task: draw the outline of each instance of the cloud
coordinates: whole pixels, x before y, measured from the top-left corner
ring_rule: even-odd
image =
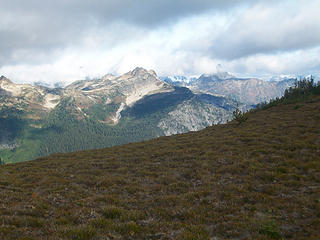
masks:
[[[0,0],[0,37],[0,75],[4,75],[18,82],[29,82],[40,81],[53,83],[59,81],[69,82],[88,77],[98,77],[107,73],[122,74],[137,66],[153,69],[160,75],[195,75],[215,72],[219,63],[226,70],[238,74],[271,74],[298,71],[304,72],[319,68],[320,54],[319,50],[320,35],[319,30],[320,20],[316,12],[319,7],[319,1],[311,0],[306,3],[301,0],[280,1],[270,0],[225,1],[203,0],[120,0],[66,0],[46,1],[34,0],[24,1],[14,0],[8,1]]]
[[[289,1],[281,2],[280,3],[268,5],[261,3],[251,8],[247,9],[234,19],[228,28],[214,41],[211,49],[213,57],[225,59],[235,59],[250,56],[256,54],[273,54],[279,52],[293,51],[301,49],[306,49],[320,46],[320,17],[319,13],[320,5],[320,1]]]
[[[2,54],[0,58],[0,66],[8,63],[14,64],[20,61],[24,61],[29,60],[37,63],[43,60],[43,55],[50,54],[56,50],[73,45],[78,44],[91,33],[99,29],[110,33],[111,38],[117,38],[117,32],[112,32],[117,25],[131,25],[137,28],[142,28],[151,30],[165,24],[170,24],[179,19],[213,10],[219,11],[229,9],[239,5],[237,0],[165,0],[89,0],[58,0],[52,1],[30,0],[26,1],[16,0],[0,0],[0,14],[1,18],[0,27],[0,35],[2,39],[0,42],[0,50]],[[242,4],[255,2],[252,0],[245,0]],[[130,38],[129,36],[122,36],[122,40]],[[26,57],[21,53],[25,53]]]
[[[60,78],[68,82],[87,77],[98,77],[109,72],[116,74],[121,74],[139,66],[156,70],[158,74],[162,75],[171,74],[192,74],[199,69],[207,72],[209,64],[213,72],[217,63],[211,60],[206,56],[206,52],[210,44],[210,36],[216,36],[211,33],[216,29],[224,25],[226,17],[216,14],[209,13],[199,16],[195,16],[181,19],[168,27],[165,25],[152,30],[147,30],[138,26],[122,23],[114,23],[110,25],[108,29],[100,28],[92,28],[88,34],[81,39],[78,43],[55,52],[55,60],[51,62],[45,61],[34,64],[30,61],[14,64],[10,64],[0,68],[0,72],[5,75],[20,82],[27,81],[40,81],[53,82]],[[188,26],[199,26],[193,29]],[[63,71],[65,74],[63,78]]]
[[[262,76],[265,74],[269,75],[292,74],[296,74],[300,75],[307,74],[320,74],[320,47],[317,47],[306,50],[300,50],[280,53],[271,55],[272,54],[259,54],[244,58],[240,60],[226,61],[224,63],[229,70],[240,73],[245,73],[246,77],[250,74],[254,76]]]
[[[112,21],[124,21],[133,22],[139,25],[143,25],[147,26],[161,23],[168,20],[183,16],[198,14],[212,9],[219,10],[227,9],[239,5],[239,0],[233,0],[164,0],[160,1],[156,0],[123,0],[119,1],[115,0],[58,0],[52,1],[30,0],[28,1],[14,0],[9,1],[1,0],[1,7],[5,13],[7,11],[18,14],[35,16],[35,17],[60,23],[62,22],[66,24],[70,23],[74,26],[76,21],[83,23],[93,21],[106,23]],[[257,2],[253,0],[244,0],[241,4]],[[58,17],[60,18],[50,19],[53,17]]]

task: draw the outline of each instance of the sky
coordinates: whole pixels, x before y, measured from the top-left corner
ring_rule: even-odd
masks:
[[[159,76],[175,75],[196,76],[202,74],[210,74],[220,71],[227,71],[237,76],[252,76],[266,78],[276,75],[286,74],[290,75],[319,74],[320,70],[320,0],[166,0],[0,0],[0,73],[17,83],[30,83],[39,81],[50,84],[57,82],[69,83],[80,79],[100,77],[108,73],[119,75],[138,67],[155,70]]]

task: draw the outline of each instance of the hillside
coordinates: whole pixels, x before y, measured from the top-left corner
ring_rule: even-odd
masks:
[[[279,104],[248,114],[248,120],[239,125],[235,122],[206,128],[200,131],[97,150],[52,155],[29,162],[0,166],[0,239],[177,239],[320,239],[320,227],[320,96],[314,96],[289,104]]]

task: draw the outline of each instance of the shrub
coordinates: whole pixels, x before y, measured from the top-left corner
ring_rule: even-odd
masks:
[[[248,118],[246,112],[243,112],[239,110],[238,105],[235,111],[233,111],[233,119],[237,121],[239,125],[240,124],[244,122],[247,121]]]
[[[104,208],[102,212],[102,214],[105,218],[109,219],[113,219],[120,218],[120,217],[122,214],[122,210],[120,208],[114,207],[107,207],[109,208]]]
[[[67,237],[69,238],[67,239],[80,240],[87,240],[92,239],[96,236],[96,232],[94,228],[88,227],[84,226],[86,227],[79,227],[66,229],[66,231],[62,234]]]
[[[281,239],[281,235],[280,232],[279,227],[276,221],[272,220],[268,220],[268,221],[263,222],[260,228],[259,233],[269,237],[272,239]]]

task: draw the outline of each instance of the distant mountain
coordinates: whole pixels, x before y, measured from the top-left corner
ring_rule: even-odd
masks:
[[[166,76],[164,77],[159,77],[159,79],[172,85],[177,86],[186,86],[192,82],[197,79],[197,77],[193,77],[179,76]]]
[[[19,110],[36,111],[34,112],[43,111],[47,111],[55,107],[60,101],[63,95],[62,89],[52,89],[42,86],[34,86],[27,84],[15,84],[5,77],[3,75],[0,79],[0,88],[1,92],[0,99],[0,107],[13,107]]]
[[[228,97],[246,104],[257,104],[261,102],[268,101],[273,98],[280,97],[284,94],[285,89],[289,88],[289,87],[294,85],[295,79],[288,79],[277,82],[275,81],[266,81],[255,78],[238,78],[229,76],[222,78],[217,75],[202,75],[200,78],[193,82],[188,86],[191,90],[204,92],[212,94],[219,94]]]
[[[62,82],[49,83],[45,82],[37,81],[32,83],[34,84],[33,85],[46,87],[49,88],[63,88],[67,85]]]
[[[235,101],[222,97],[197,95],[187,88],[174,86],[160,80],[154,71],[148,71],[142,68],[137,68],[121,76],[106,75],[99,79],[77,81],[63,88],[50,88],[42,86],[34,86],[27,84],[16,84],[4,77],[0,77],[0,155],[7,162],[27,160],[57,152],[67,152],[86,149],[99,148],[153,138],[160,136],[198,130],[214,124],[223,123],[230,119],[237,104]]]
[[[273,76],[268,80],[271,81],[276,81],[278,82],[286,80],[296,79],[299,78],[295,75],[276,75],[278,76]]]
[[[223,96],[238,101],[247,105],[255,105],[261,102],[268,101],[273,98],[280,97],[284,94],[285,89],[289,88],[289,87],[294,85],[295,78],[287,76],[282,78],[278,78],[274,77],[269,81],[262,80],[257,78],[238,78],[227,72],[221,72],[214,74],[206,74],[202,75],[198,78],[191,81],[175,81],[171,77],[171,84],[178,86],[183,86],[187,87],[193,91],[207,94]],[[168,79],[163,78],[168,82]]]
[[[313,78],[315,82],[318,82],[320,79],[320,75],[318,74],[301,75],[289,75],[281,74],[283,75],[278,75],[271,77],[269,81],[281,81],[285,80],[298,79],[296,80],[302,79],[304,78],[309,80],[309,79]]]

